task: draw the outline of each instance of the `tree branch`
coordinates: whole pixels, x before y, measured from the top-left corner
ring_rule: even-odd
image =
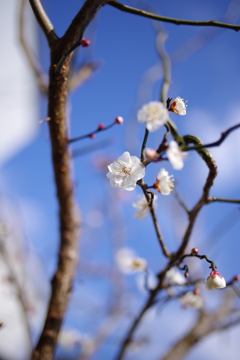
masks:
[[[136,15],[137,15],[159,21],[171,23],[177,25],[203,26],[218,27],[230,29],[237,31],[239,31],[240,29],[240,25],[228,24],[220,22],[215,21],[217,20],[203,21],[195,21],[179,19],[162,16],[147,12],[143,10],[138,9],[128,6],[122,4],[115,0],[110,0],[108,4],[124,12],[130,13]]]
[[[48,115],[51,119],[48,123],[49,127],[52,151],[52,157],[59,209],[60,246],[57,269],[52,281],[52,292],[45,322],[43,330],[32,356],[32,360],[52,360],[54,356],[54,351],[57,343],[57,339],[68,302],[77,263],[78,251],[79,224],[80,220],[74,199],[73,184],[71,172],[70,155],[68,148],[68,143],[66,113],[66,103],[67,99],[70,62],[71,56],[56,74],[56,66],[63,54],[84,31],[88,24],[99,8],[105,4],[107,0],[87,0],[69,27],[63,38],[59,39],[54,34],[53,28],[39,1],[35,0],[29,0],[35,14],[49,41],[49,45],[51,50],[51,63],[49,72]]]
[[[33,53],[29,47],[25,38],[24,31],[24,7],[26,3],[27,0],[21,0],[20,8],[19,13],[19,36],[20,42],[27,58],[27,60],[34,74],[38,84],[39,88],[40,89],[42,93],[47,94],[48,88],[47,81],[47,77],[44,73],[39,63]]]
[[[44,8],[43,8],[40,0],[29,0],[30,3],[36,18],[46,37],[48,41],[50,47],[58,38],[54,30],[53,24],[52,24],[45,11]]]
[[[198,150],[202,149],[207,148],[218,146],[221,144],[230,133],[240,127],[240,124],[235,124],[237,125],[233,126],[227,130],[223,132],[222,132],[221,136],[219,140],[215,142],[207,144],[196,144],[195,146],[189,147],[183,147],[182,149],[183,151]]]
[[[106,4],[108,0],[87,0],[73,20],[71,24],[61,39],[62,50],[61,51],[62,53],[56,64],[57,65],[55,71],[59,71],[63,65],[70,54],[79,46],[85,30],[99,9]]]

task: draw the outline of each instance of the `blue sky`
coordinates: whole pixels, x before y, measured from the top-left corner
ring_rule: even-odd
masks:
[[[96,135],[96,139],[87,139],[72,145],[73,150],[108,139],[111,144],[96,152],[87,153],[73,161],[76,194],[83,220],[81,253],[96,263],[111,263],[114,250],[109,232],[109,210],[112,206],[120,219],[118,231],[122,231],[120,244],[135,248],[141,257],[147,257],[151,271],[158,271],[164,262],[149,218],[142,222],[133,218],[134,211],[131,205],[140,189],[134,192],[122,194],[120,199],[117,191],[111,188],[105,175],[95,166],[102,161],[113,161],[126,150],[139,157],[144,128],[136,120],[136,111],[146,102],[159,99],[161,83],[161,65],[155,47],[156,34],[150,20],[121,12],[109,6],[104,6],[86,31],[85,37],[92,39],[92,44],[88,49],[82,48],[76,55],[78,64],[87,59],[98,61],[100,66],[90,81],[69,96],[70,137],[82,135],[96,129],[99,123],[109,124],[119,115],[125,119],[125,124]],[[199,136],[205,143],[217,140],[222,131],[240,122],[240,66],[239,33],[231,30],[182,26],[163,24],[167,34],[166,49],[172,60],[172,84],[169,91],[169,97],[180,96],[189,101],[187,116],[170,115],[182,135],[191,134]],[[23,227],[28,236],[29,244],[40,257],[46,272],[50,276],[55,267],[58,239],[57,208],[51,163],[47,124],[39,124],[37,135],[15,156],[2,167],[1,192],[18,203],[24,220]],[[202,253],[209,253],[227,279],[239,271],[239,212],[237,204],[212,204],[202,209],[191,239],[191,244],[200,248]],[[221,147],[212,151],[219,167],[219,175],[211,192],[213,196],[240,199],[239,182],[240,177],[239,142],[240,131],[229,135]],[[156,12],[166,16],[196,20],[221,19],[231,2],[219,0],[195,2],[188,0],[167,2],[150,0],[145,3],[153,6]],[[173,171],[169,163],[164,162],[163,166],[175,176],[178,191],[191,209],[199,198],[206,175],[206,166],[196,154],[190,153],[182,171]],[[159,195],[157,213],[164,238],[173,252],[181,238],[187,220],[173,196],[166,197]],[[57,34],[62,35],[82,2],[57,0],[42,0],[43,4],[56,29]],[[44,38],[39,29],[38,36],[38,55],[47,73],[49,52]],[[147,82],[140,88],[142,97],[139,101],[137,96],[143,75],[153,66],[157,67],[153,77],[157,79],[148,90]],[[110,291],[100,283],[95,284],[94,292],[90,281],[88,297],[99,296],[100,305]],[[163,164],[154,164],[148,167],[146,180],[150,185]],[[155,149],[161,141],[163,130],[149,135],[148,146]],[[40,109],[35,122],[46,117],[46,100],[39,94]],[[233,1],[232,22],[240,24],[240,5]],[[79,322],[74,322],[74,311],[70,309],[68,323],[78,327]],[[192,53],[192,47],[206,40],[206,46]],[[209,270],[207,264],[201,264],[202,276],[206,276]],[[139,2],[133,1],[125,3],[137,7]],[[224,230],[216,231],[223,222]],[[99,223],[94,224],[97,218]]]

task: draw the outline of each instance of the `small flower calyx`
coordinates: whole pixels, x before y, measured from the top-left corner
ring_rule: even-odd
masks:
[[[219,273],[213,268],[210,274],[207,279],[206,286],[207,290],[211,290],[225,288],[226,286],[226,282],[223,276]]]
[[[182,115],[186,115],[186,107],[187,107],[186,103],[185,103],[183,98],[178,97],[174,99],[171,99],[171,101],[169,101],[169,111],[176,113],[174,114]]]

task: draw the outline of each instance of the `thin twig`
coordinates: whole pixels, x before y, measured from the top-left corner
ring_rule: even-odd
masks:
[[[95,130],[85,135],[84,135],[74,138],[68,140],[68,143],[71,143],[81,140],[88,138],[90,138],[97,133],[100,132],[107,130],[113,127],[116,123],[115,120],[113,123],[105,127],[99,127]]]
[[[185,204],[180,196],[176,190],[177,189],[173,189],[173,193],[180,206],[184,209],[187,214],[191,213],[190,212],[190,211]]]
[[[196,21],[179,19],[162,16],[147,12],[143,10],[138,9],[128,6],[122,4],[115,0],[110,0],[108,4],[124,12],[130,13],[136,15],[137,15],[159,21],[171,23],[178,25],[202,26],[220,27],[223,28],[231,29],[236,31],[240,31],[240,25],[228,24],[216,21],[217,20],[203,21]]]
[[[154,194],[151,198],[148,197],[152,194],[149,194],[150,192],[146,190],[145,183],[144,185],[143,180],[141,180],[136,183],[141,187],[144,194],[148,203],[150,212],[153,222],[157,237],[163,253],[168,259],[169,257],[170,259],[171,255],[167,248],[166,244],[165,244],[161,234],[159,225],[156,217],[155,210],[153,206],[153,198]]]
[[[56,34],[54,30],[53,24],[52,24],[43,7],[40,0],[29,0],[30,4],[32,8],[36,18],[44,33],[48,41],[49,45],[49,47],[50,45],[58,40],[58,36]]]
[[[222,133],[220,139],[217,141],[212,143],[206,144],[198,144],[194,146],[190,147],[185,146],[185,147],[182,148],[183,151],[198,150],[202,149],[207,148],[218,146],[221,144],[230,133],[238,128],[240,128],[240,124],[236,124],[238,125],[233,126],[227,130]]]
[[[48,89],[47,80],[47,75],[45,74],[38,61],[31,50],[27,43],[24,32],[24,8],[27,1],[28,0],[21,0],[19,14],[19,36],[20,42],[24,51],[28,62],[34,74],[38,84],[39,88],[42,92],[42,93],[47,94]]]
[[[213,197],[209,197],[208,199],[209,203],[218,202],[233,203],[240,204],[240,200],[230,199],[219,198]]]
[[[10,278],[13,285],[16,291],[20,306],[21,306],[23,315],[23,322],[26,329],[27,334],[29,341],[29,347],[28,351],[30,352],[32,349],[31,350],[32,344],[32,339],[30,325],[29,320],[27,316],[26,309],[26,300],[24,295],[24,290],[20,284],[15,274],[15,272],[5,246],[4,241],[1,237],[0,240],[0,253],[9,273]]]
[[[145,132],[145,133],[141,149],[141,161],[142,163],[145,159],[145,154],[144,154],[148,138],[149,134],[149,131],[146,127]]]

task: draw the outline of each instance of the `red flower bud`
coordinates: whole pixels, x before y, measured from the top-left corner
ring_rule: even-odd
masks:
[[[195,247],[196,248],[192,248],[191,253],[193,255],[197,255],[199,253],[199,249]]]
[[[232,282],[240,281],[240,275],[237,275],[233,277]]]
[[[101,122],[98,126],[98,130],[103,130],[105,127],[106,126],[102,123]]]
[[[84,47],[88,47],[90,45],[91,41],[88,39],[83,38],[80,43],[81,46]]]
[[[93,134],[89,135],[89,137],[93,139],[96,138],[96,134]]]
[[[114,122],[116,123],[114,124],[121,124],[125,121],[124,120],[121,116],[117,116],[119,117],[116,117]]]

